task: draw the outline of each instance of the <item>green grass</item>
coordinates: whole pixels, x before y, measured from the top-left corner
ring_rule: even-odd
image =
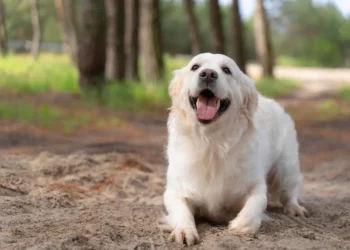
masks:
[[[101,97],[97,97],[97,93],[88,93],[85,98],[87,104],[94,105],[102,105],[109,108],[115,108],[123,110],[132,110],[147,111],[151,111],[158,107],[166,107],[170,105],[170,99],[168,95],[168,88],[167,83],[163,82],[156,85],[146,85],[141,83],[135,82],[129,82],[127,83],[117,84],[109,83],[105,88],[102,93]]]
[[[75,93],[79,93],[78,76],[77,71],[74,66],[70,63],[67,56],[59,54],[42,54],[37,62],[33,61],[29,55],[10,55],[4,58],[0,58],[0,88],[15,92],[28,93],[45,93],[50,92]],[[187,63],[186,59],[178,59],[165,56],[165,80],[157,84],[143,84],[143,82],[133,82],[117,83],[109,82],[103,92],[102,99],[90,98],[96,96],[93,94],[88,94],[87,102],[92,104],[101,103],[108,107],[122,109],[153,108],[156,106],[167,106],[171,103],[168,94],[168,83],[172,76],[172,71],[182,67]]]
[[[71,93],[78,92],[79,90],[77,82],[77,71],[71,64],[67,56],[58,54],[42,54],[39,61],[33,61],[29,55],[10,55],[4,58],[0,58],[0,87],[10,89],[15,91],[31,93],[56,92],[66,92]]]
[[[279,56],[277,59],[277,65],[282,66],[302,67],[322,67],[322,64],[316,61],[311,59],[301,58],[296,58],[285,56]]]
[[[259,92],[263,95],[269,97],[276,97],[280,96],[285,95],[293,91],[297,88],[299,87],[299,83],[297,81],[286,79],[277,79],[267,78],[263,78],[259,80],[258,80],[256,84],[256,86]]]
[[[339,91],[339,94],[340,98],[344,99],[342,100],[350,101],[350,86],[346,86],[342,87]]]
[[[30,55],[10,55],[4,58],[0,58],[0,88],[16,92],[27,93],[45,93],[50,92],[73,93],[78,93],[79,91],[77,70],[70,62],[68,57],[63,54],[46,54],[41,55],[39,61],[33,61]],[[168,84],[172,76],[172,71],[180,68],[186,65],[190,58],[184,57],[175,58],[165,55],[165,80],[157,84],[145,84],[142,82],[128,82],[116,84],[112,82],[108,83],[102,94],[102,98],[96,99],[94,93],[87,95],[86,102],[93,105],[101,104],[110,108],[142,110],[154,110],[155,107],[168,107],[170,104],[170,99],[168,95]],[[285,94],[293,90],[297,87],[297,83],[289,80],[280,79],[279,80],[265,79],[259,80],[257,86],[258,90],[264,95],[274,97]]]
[[[157,107],[165,108],[170,106],[170,99],[168,95],[168,84],[172,76],[172,71],[185,66],[190,59],[185,57],[176,58],[165,55],[165,80],[157,84],[146,84],[143,82],[130,82],[120,83],[108,82],[99,98],[96,98],[96,93],[88,93],[83,100],[80,107],[88,112],[74,112],[74,109],[66,109],[58,107],[51,107],[47,104],[42,105],[38,105],[18,99],[14,100],[8,98],[0,101],[0,118],[14,120],[27,124],[35,124],[47,128],[51,128],[58,129],[67,133],[71,133],[87,125],[92,124],[96,126],[118,126],[123,122],[119,119],[114,117],[102,117],[89,111],[91,106],[101,105],[113,109],[145,111],[155,111]],[[22,93],[29,94],[27,95],[53,92],[66,93],[79,93],[78,78],[77,70],[70,62],[66,55],[58,54],[42,54],[39,60],[35,62],[31,59],[30,55],[10,55],[5,58],[0,58],[0,90]],[[273,79],[263,78],[257,82],[257,88],[263,95],[273,97],[279,96],[288,93],[298,87],[297,83],[293,81],[281,79]]]
[[[59,129],[64,132],[68,134],[78,130],[78,129],[94,122],[94,117],[90,115],[81,113],[77,114],[72,113],[58,108],[53,108],[46,104],[42,105],[37,105],[23,101],[12,101],[2,100],[0,103],[0,116],[2,119],[15,120],[22,123],[27,124],[36,124],[46,128],[53,129]],[[97,122],[99,126],[104,126],[108,125],[117,126],[121,124],[121,121],[115,117],[110,117],[112,118],[101,119]]]
[[[85,124],[90,122],[91,118],[88,116],[71,117],[68,113],[59,109],[53,108],[47,105],[43,105],[39,106],[26,102],[22,101],[0,101],[0,117],[4,119],[13,119],[20,122],[28,124],[38,124],[47,128],[63,128],[64,131],[68,133]]]
[[[328,100],[325,100],[320,104],[318,109],[320,118],[321,117],[327,117],[337,115],[343,115],[348,113],[347,110],[346,110],[334,100],[330,99],[326,99]]]

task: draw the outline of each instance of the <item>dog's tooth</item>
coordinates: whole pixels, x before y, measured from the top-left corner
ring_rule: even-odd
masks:
[[[217,111],[220,107],[220,100],[218,98],[216,101],[216,105]]]
[[[196,102],[197,106],[199,102],[200,102],[201,98],[202,97],[198,97]]]

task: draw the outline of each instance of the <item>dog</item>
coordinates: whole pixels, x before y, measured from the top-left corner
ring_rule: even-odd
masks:
[[[167,211],[164,220],[171,229],[170,239],[180,244],[192,245],[199,242],[199,238],[194,218],[201,217],[216,223],[228,223],[228,230],[236,235],[250,235],[258,232],[267,207],[268,199],[279,200],[287,214],[297,216],[307,216],[307,210],[299,204],[299,190],[303,180],[299,167],[299,150],[294,122],[278,103],[259,94],[252,79],[243,73],[232,59],[224,55],[218,54],[205,53],[195,56],[184,68],[174,71],[174,76],[169,85],[169,92],[172,103],[168,119],[168,137],[167,150],[168,166],[164,196],[164,204]]]

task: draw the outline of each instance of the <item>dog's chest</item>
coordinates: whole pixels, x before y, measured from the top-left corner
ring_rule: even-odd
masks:
[[[198,210],[203,216],[208,217],[216,221],[223,221],[237,211],[237,207],[240,207],[241,202],[245,187],[246,182],[244,181],[245,177],[243,172],[238,162],[233,159],[215,157],[215,155],[208,154],[191,167],[191,171],[187,174],[187,179],[184,186],[190,198]]]

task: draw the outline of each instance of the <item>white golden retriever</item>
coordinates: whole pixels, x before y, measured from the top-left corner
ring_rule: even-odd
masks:
[[[278,199],[284,207],[284,211],[290,215],[303,216],[308,212],[298,202],[298,191],[302,178],[299,168],[298,144],[293,120],[285,112],[281,106],[274,101],[259,95],[252,80],[241,71],[233,60],[223,55],[217,54],[206,53],[195,56],[187,66],[177,71],[169,87],[169,91],[172,99],[172,106],[168,121],[168,129],[169,137],[167,151],[169,163],[167,174],[167,183],[164,195],[164,202],[168,215],[164,218],[172,231],[170,239],[181,244],[194,245],[199,239],[194,218],[200,216],[214,222],[229,222],[229,230],[235,234],[253,234],[258,231],[267,205],[267,196]]]

